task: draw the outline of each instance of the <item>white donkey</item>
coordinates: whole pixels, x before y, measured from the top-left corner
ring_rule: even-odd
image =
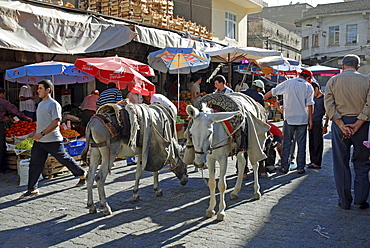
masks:
[[[216,198],[215,191],[216,187],[215,170],[215,162],[218,161],[220,166],[220,175],[218,185],[220,196],[219,210],[217,214],[217,220],[222,221],[225,217],[225,210],[226,206],[225,199],[225,193],[227,186],[226,181],[227,159],[231,150],[237,145],[231,141],[231,138],[224,128],[222,122],[231,118],[240,113],[241,112],[226,112],[212,113],[210,108],[207,108],[204,104],[201,112],[196,108],[191,105],[187,106],[186,110],[188,114],[193,120],[192,126],[189,131],[192,141],[194,147],[195,155],[194,165],[201,168],[205,162],[207,162],[209,173],[209,179],[208,184],[210,192],[210,202],[209,207],[206,211],[206,217],[210,218],[216,214],[214,210],[216,203]],[[244,169],[246,165],[246,161],[244,155],[244,151],[237,152],[238,170],[238,175],[236,184],[234,189],[230,196],[232,200],[238,198],[238,193],[241,189],[243,177]],[[261,195],[258,179],[258,163],[253,164],[254,178],[254,195],[255,199],[260,199]]]

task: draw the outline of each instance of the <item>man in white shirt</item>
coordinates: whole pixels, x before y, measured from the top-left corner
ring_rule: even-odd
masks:
[[[295,136],[298,147],[297,162],[297,173],[301,174],[305,173],[306,155],[306,146],[307,128],[309,131],[312,127],[312,116],[314,103],[313,98],[314,93],[313,88],[310,83],[313,76],[311,71],[304,69],[300,74],[298,78],[287,80],[278,85],[264,96],[264,100],[276,95],[283,95],[284,103],[284,123],[283,132],[284,136],[283,143],[283,150],[281,162],[281,167],[279,171],[285,174],[289,172],[289,165],[288,160],[292,144],[293,136]]]
[[[26,116],[30,117],[34,122],[36,119],[36,108],[35,101],[33,101],[37,98],[33,95],[32,88],[27,84],[26,84],[21,87],[19,95],[19,110],[23,112]]]
[[[238,92],[244,91],[248,89],[249,89],[249,87],[247,83],[242,82],[242,80],[238,80],[238,82],[236,86],[235,85],[235,90],[233,91]]]

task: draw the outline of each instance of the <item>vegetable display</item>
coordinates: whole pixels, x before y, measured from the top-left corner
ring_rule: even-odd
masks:
[[[14,123],[9,126],[11,127],[5,128],[6,137],[12,137],[12,135],[19,136],[27,135],[36,130],[36,122],[16,121],[18,122],[12,122]]]
[[[192,103],[189,101],[180,101],[179,103],[178,114],[181,115],[187,115],[186,109],[187,105],[188,105]],[[178,101],[172,101],[177,108],[178,106]]]
[[[15,149],[22,150],[28,150],[32,148],[34,141],[34,139],[32,138],[28,138],[23,141],[19,143],[15,146]]]
[[[63,137],[68,138],[75,137],[80,135],[81,134],[76,131],[71,129],[64,129],[66,130],[61,130],[61,133]]]

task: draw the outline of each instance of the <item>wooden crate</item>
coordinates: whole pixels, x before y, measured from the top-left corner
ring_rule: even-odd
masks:
[[[15,154],[14,151],[8,151],[6,152],[7,156],[6,160],[7,168],[14,170],[17,170],[17,164],[18,160],[25,159],[28,154],[28,152],[25,152],[18,155]]]
[[[49,177],[49,178],[53,175],[57,174],[58,173],[68,172],[69,171],[67,167],[64,166],[56,160],[56,158],[52,156],[49,156],[46,161],[43,172],[41,173],[45,176],[43,177]],[[81,158],[81,155],[77,155],[75,156],[71,156],[82,166],[86,166],[83,162]]]

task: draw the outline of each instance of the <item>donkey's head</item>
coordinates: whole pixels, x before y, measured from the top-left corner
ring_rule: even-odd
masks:
[[[202,113],[196,108],[191,105],[187,106],[186,110],[189,116],[193,119],[193,123],[189,131],[192,142],[194,147],[195,155],[194,165],[199,168],[203,167],[203,166],[206,161],[206,156],[207,152],[211,149],[211,145],[213,144],[213,140],[217,135],[221,135],[225,136],[225,132],[221,134],[214,131],[214,123],[218,123],[230,119],[240,112],[226,112],[212,113],[212,110],[203,103],[202,106]]]

